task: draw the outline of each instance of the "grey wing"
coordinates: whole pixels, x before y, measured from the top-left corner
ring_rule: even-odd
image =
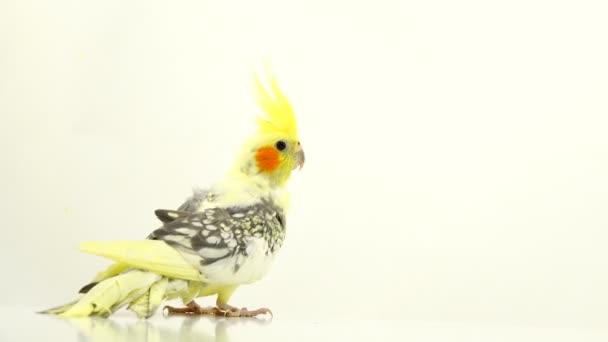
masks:
[[[244,250],[246,243],[243,239],[243,235],[236,236],[235,231],[237,230],[238,222],[232,218],[230,214],[226,209],[215,208],[191,214],[166,223],[160,228],[154,231],[148,238],[158,240],[162,240],[181,251],[191,255],[193,254],[200,258],[200,263],[202,266],[211,264],[220,260],[234,255],[239,251]]]
[[[163,223],[167,223],[172,221],[189,215],[197,210],[201,205],[206,198],[209,191],[204,189],[193,189],[193,195],[187,198],[183,204],[179,206],[177,210],[160,209],[155,210],[155,214],[158,219]]]
[[[160,228],[154,231],[148,238],[162,240],[181,251],[190,255],[195,255],[201,266],[208,265],[229,257],[236,257],[234,267],[235,272],[239,269],[244,258],[247,254],[248,243],[253,239],[263,238],[268,244],[269,252],[274,252],[281,247],[285,236],[285,221],[283,211],[268,201],[263,201],[247,207],[211,208],[182,217],[166,223]]]
[[[185,217],[191,214],[190,212],[171,210],[161,209],[157,209],[156,211],[155,209],[155,214],[160,221],[164,223],[167,223],[183,217]]]

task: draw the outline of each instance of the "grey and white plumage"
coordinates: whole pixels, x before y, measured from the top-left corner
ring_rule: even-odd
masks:
[[[254,258],[258,260],[267,259],[270,263],[281,246],[285,237],[285,218],[282,209],[274,204],[271,199],[262,199],[257,203],[243,207],[211,208],[181,216],[178,211],[178,216],[150,234],[149,239],[164,241],[186,255],[188,260],[195,260],[203,267],[201,273],[205,279],[211,279],[215,282],[219,280],[215,271],[214,264],[221,264],[222,273],[221,277],[227,280],[231,276],[225,273],[231,270],[238,282],[249,283],[257,280],[264,274],[250,275],[248,271],[242,272],[241,268]],[[177,213],[173,211],[157,211],[157,215],[166,216],[162,213]],[[230,279],[232,283],[236,279]]]

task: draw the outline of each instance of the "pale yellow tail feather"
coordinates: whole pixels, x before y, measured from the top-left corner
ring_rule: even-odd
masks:
[[[129,269],[129,265],[122,263],[115,263],[113,264],[112,264],[105,270],[97,273],[95,277],[92,282],[99,282],[119,274],[123,272],[128,269]]]
[[[199,281],[204,280],[196,268],[190,263],[174,248],[162,241],[154,240],[140,240],[136,241],[111,241],[87,242],[80,244],[80,250],[83,252],[102,256],[133,268],[150,271],[155,273],[173,278]]]
[[[40,311],[37,313],[44,314],[50,314],[57,315],[62,313],[66,311],[79,301],[77,300],[74,301],[60,306],[59,306],[51,308],[46,310]]]
[[[136,313],[139,318],[147,318],[154,314],[157,309],[164,298],[169,285],[169,281],[165,276],[152,285],[144,294],[129,303],[128,309]]]
[[[78,293],[86,293],[93,287],[97,285],[101,281],[117,275],[131,268],[129,265],[121,263],[114,263],[107,268],[103,271],[99,272],[92,281],[80,289]]]
[[[80,244],[81,251],[106,257],[117,262],[98,274],[92,283],[84,287],[85,293],[76,301],[41,312],[66,317],[106,316],[126,305],[140,317],[149,317],[155,312],[163,299],[167,298],[182,297],[190,300],[198,294],[200,286],[201,277],[195,267],[190,263],[174,248],[161,241],[149,240],[140,241],[88,242]],[[189,283],[197,283],[191,289]],[[192,279],[196,282],[187,282]]]
[[[102,316],[106,316],[140,296],[146,292],[152,284],[161,278],[162,276],[149,272],[133,270],[102,281],[85,294],[76,302],[57,308],[45,311],[45,313],[57,314],[63,317],[81,317],[97,315]]]

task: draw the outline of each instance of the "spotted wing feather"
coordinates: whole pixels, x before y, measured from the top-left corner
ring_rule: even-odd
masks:
[[[179,218],[185,217],[191,214],[190,212],[181,211],[173,210],[157,209],[156,211],[155,209],[155,214],[160,221],[164,223],[167,223],[175,220]]]
[[[179,206],[177,210],[159,209],[155,210],[155,214],[158,219],[163,223],[167,223],[179,218],[185,217],[198,210],[209,194],[209,190],[199,189],[195,189],[192,196],[188,197],[184,203]]]
[[[149,238],[163,241],[186,253],[195,255],[199,258],[201,266],[209,265],[223,259],[235,256],[239,254],[247,256],[247,245],[250,240],[256,238],[263,238],[268,242],[269,253],[280,247],[285,236],[284,217],[280,209],[266,201],[261,202],[247,207],[217,208],[212,208],[170,221],[152,233]],[[237,269],[240,265],[234,265]]]

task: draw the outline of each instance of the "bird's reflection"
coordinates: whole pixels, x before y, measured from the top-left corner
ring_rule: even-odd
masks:
[[[67,320],[78,330],[78,340],[84,342],[99,342],[103,341],[126,342],[136,341],[157,342],[163,341],[206,342],[230,342],[229,330],[236,326],[267,325],[271,321],[252,318],[219,318],[211,316],[198,316],[194,317],[182,316],[160,317],[150,320],[133,320],[123,321],[119,319],[94,317],[71,319]]]

